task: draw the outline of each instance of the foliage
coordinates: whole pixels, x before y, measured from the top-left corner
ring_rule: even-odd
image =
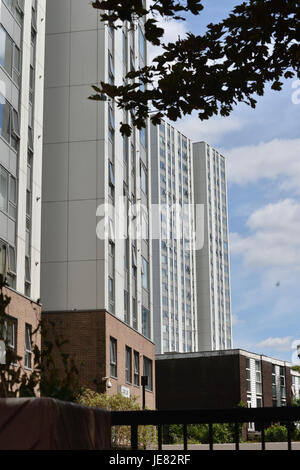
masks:
[[[283,442],[287,441],[287,430],[286,426],[283,426],[275,424],[264,430],[266,431],[265,432],[265,441],[268,442]]]
[[[5,290],[6,282],[0,274],[0,340],[4,341],[6,352],[6,360],[5,364],[0,364],[0,397],[32,397],[41,395],[66,401],[74,401],[79,389],[78,376],[78,371],[69,355],[64,353],[63,348],[66,342],[55,330],[55,324],[50,324],[50,335],[44,324],[41,320],[37,327],[31,334],[33,365],[32,370],[25,370],[22,363],[22,357],[17,355],[14,349],[9,348],[8,330],[12,321],[7,314],[7,308],[11,301]],[[42,350],[34,343],[33,339],[37,334],[41,334],[44,346]]]
[[[296,371],[300,373],[300,365],[293,365],[292,367],[291,365],[291,370],[292,370]]]
[[[77,401],[81,404],[87,406],[104,408],[109,410],[120,411],[136,411],[140,409],[135,397],[127,398],[120,394],[116,394],[110,396],[105,393],[98,393],[85,388],[77,397]],[[130,426],[116,426],[113,428],[112,441],[113,446],[117,448],[122,447],[126,447],[130,445]],[[148,448],[156,441],[156,429],[152,426],[139,426],[138,437],[139,443],[142,448]]]
[[[148,116],[155,125],[164,117],[174,121],[196,110],[201,120],[205,120],[215,115],[229,116],[237,103],[242,102],[255,108],[258,96],[262,96],[268,82],[273,90],[281,91],[283,78],[300,77],[299,61],[300,57],[299,32],[300,5],[298,0],[248,0],[235,7],[228,17],[216,24],[209,24],[203,35],[187,34],[185,38],[179,38],[176,42],[163,45],[164,52],[155,58],[153,63],[138,70],[131,71],[126,75],[127,83],[121,87],[102,82],[93,88],[96,93],[89,99],[100,100],[105,95],[114,100],[119,107],[132,112],[132,125],[140,129],[145,126]],[[108,20],[115,28],[119,20],[131,22],[147,14],[159,13],[163,19],[170,18],[179,20],[178,12],[191,12],[197,15],[203,8],[198,0],[177,3],[173,0],[158,0],[145,10],[142,0],[127,0],[121,3],[117,0],[97,1],[93,3],[94,8],[103,9],[102,20]],[[159,44],[164,30],[156,25],[159,19],[150,17],[145,24],[145,38],[154,44]],[[124,135],[130,136],[132,128],[129,124],[121,123],[120,131]]]
[[[231,423],[225,423],[223,424],[217,423],[213,425],[213,442],[217,444],[220,443],[230,443],[235,442],[235,438],[234,429]],[[188,440],[192,443],[209,444],[209,424],[196,424],[194,425],[187,425],[187,434]],[[182,425],[169,425],[169,437],[172,443],[183,443],[183,429]],[[240,438],[241,441],[241,435]]]

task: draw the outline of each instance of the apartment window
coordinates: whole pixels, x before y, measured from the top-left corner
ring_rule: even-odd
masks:
[[[139,27],[139,51],[140,57],[143,63],[145,62],[145,38],[142,30],[140,26]]]
[[[149,264],[142,256],[142,287],[147,290],[149,289],[149,278],[148,274],[149,268]]]
[[[31,341],[32,333],[32,329],[31,325],[26,324],[25,327],[25,359],[24,357],[25,364],[25,368],[30,369],[32,368],[32,345]]]
[[[132,246],[132,265],[135,269],[137,266],[136,250],[136,247],[134,246]]]
[[[0,166],[0,209],[7,211],[8,199],[8,183],[9,177],[8,173],[4,170],[4,168]]]
[[[1,326],[2,331],[0,331],[0,338],[4,340],[9,348],[14,351],[16,350],[16,338],[17,324],[17,320],[11,317],[7,317],[4,321]]]
[[[276,404],[275,403],[275,407],[277,403],[277,392],[276,375],[276,370],[275,365],[272,365],[272,394],[273,400],[274,400]]]
[[[9,285],[13,288],[15,288],[16,276],[16,252],[15,247],[8,245],[4,242],[0,240],[0,274],[5,277]]]
[[[114,198],[115,183],[114,172],[113,164],[110,160],[109,162],[109,194],[112,199]]]
[[[143,361],[143,375],[147,377],[148,377],[148,383],[146,387],[147,390],[152,391],[153,389],[153,380],[152,373],[153,375],[152,369],[153,371],[152,364],[152,360],[144,356]]]
[[[108,280],[108,289],[109,303],[109,307],[112,314],[114,311],[114,281],[112,277],[109,277]]]
[[[251,384],[250,367],[250,359],[248,358],[246,358],[246,382],[247,392],[251,392]]]
[[[111,376],[116,378],[117,376],[117,341],[115,338],[111,337],[110,338],[110,374]]]
[[[141,177],[141,189],[146,196],[148,192],[147,177],[147,171],[144,165],[141,163],[140,169]]]
[[[143,127],[144,128],[140,129],[140,141],[144,148],[146,148],[146,129]]]
[[[108,56],[108,73],[109,83],[113,85],[114,83],[115,78],[114,67],[114,63],[113,58],[111,53],[109,51]]]
[[[126,382],[130,384],[132,383],[132,350],[130,347],[126,346],[125,351],[125,372]]]
[[[260,395],[262,394],[262,381],[261,366],[261,362],[259,361],[255,361],[256,375],[256,393]]]
[[[151,334],[150,329],[150,314],[149,310],[144,307],[142,307],[142,333],[145,337],[150,338]]]
[[[148,241],[149,236],[148,233],[148,219],[146,213],[143,211],[142,210],[141,219],[142,239],[146,241]]]
[[[282,366],[280,366],[280,395],[281,399],[286,399],[286,390],[285,373],[285,368]]]
[[[109,105],[108,112],[108,132],[109,138],[111,141],[112,142],[114,141],[115,125],[113,108],[110,106]]]
[[[139,356],[140,356],[138,352],[136,351],[134,351],[134,385],[139,386],[140,384],[140,361]]]
[[[20,131],[19,133],[19,116],[17,112],[8,102],[6,99],[0,96],[0,134],[6,142],[10,145],[17,151],[18,145]]]
[[[132,321],[133,321],[132,325],[135,330],[139,329],[138,328],[137,308],[137,302],[136,298],[132,298]]]
[[[130,324],[129,305],[129,298],[128,291],[124,290],[124,321],[128,324]]]
[[[23,23],[22,22],[24,7],[24,0],[3,0],[3,2],[12,13],[18,21],[19,23]]]

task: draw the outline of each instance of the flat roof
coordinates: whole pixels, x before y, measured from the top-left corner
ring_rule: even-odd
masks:
[[[228,356],[237,355],[241,355],[245,356],[249,358],[260,359],[273,364],[282,366],[286,366],[291,367],[292,365],[290,362],[274,358],[261,354],[255,353],[240,349],[230,349],[226,350],[208,351],[189,352],[183,353],[173,352],[169,352],[162,354],[156,355],[156,360],[184,359],[190,358],[211,357]],[[298,374],[296,371],[292,371],[297,375]]]

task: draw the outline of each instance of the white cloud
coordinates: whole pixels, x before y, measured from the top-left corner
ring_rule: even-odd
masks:
[[[186,22],[173,20],[158,20],[158,26],[164,28],[165,32],[162,41],[165,44],[172,43],[177,41],[179,37],[182,38],[186,35],[187,31],[188,31],[186,27]],[[159,55],[163,53],[164,51],[162,46],[155,46],[149,43],[148,50],[148,61],[150,65],[154,58]]]
[[[283,190],[293,190],[300,193],[300,139],[275,139],[269,142],[263,142],[257,145],[244,146],[222,151],[227,158],[227,169],[229,181],[236,184],[243,185],[249,183],[254,183],[263,179],[278,180],[279,187]]]
[[[205,141],[212,145],[216,145],[223,137],[227,133],[238,130],[243,127],[244,123],[243,121],[233,116],[227,117],[214,117],[202,122],[196,113],[191,116],[184,118],[176,123],[176,127],[186,136],[196,142]]]
[[[242,236],[236,233],[232,233],[230,238],[231,244],[231,253],[234,255],[242,255],[245,265],[256,268],[261,267],[270,267],[293,268],[299,271],[300,263],[300,204],[292,199],[285,199],[273,204],[269,204],[263,207],[251,214],[247,221],[247,225],[253,233],[248,236]]]
[[[257,344],[257,347],[261,348],[272,349],[279,351],[290,351],[292,348],[292,339],[291,335],[286,337],[270,337],[262,341]]]

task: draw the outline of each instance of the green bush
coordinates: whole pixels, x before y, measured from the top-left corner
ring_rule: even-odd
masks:
[[[268,442],[283,442],[287,441],[287,430],[286,426],[282,426],[274,424],[265,430],[265,441]]]
[[[120,394],[112,395],[110,396],[105,393],[98,393],[88,389],[83,389],[75,401],[86,406],[97,407],[115,411],[135,411],[141,409],[135,397],[127,398]],[[112,445],[116,448],[129,447],[131,435],[130,426],[115,426],[112,430]],[[140,447],[144,449],[150,447],[157,439],[155,426],[139,426],[138,431],[138,438]]]
[[[219,424],[217,423],[213,425],[213,442],[217,444],[220,443],[230,443],[235,442],[235,434],[234,425],[225,423],[226,424]],[[187,425],[187,435],[189,443],[194,443],[209,444],[209,424],[197,424],[195,425]],[[169,438],[172,443],[183,443],[183,425],[170,425],[169,428]],[[242,424],[240,427],[240,441],[241,439],[241,432]]]

